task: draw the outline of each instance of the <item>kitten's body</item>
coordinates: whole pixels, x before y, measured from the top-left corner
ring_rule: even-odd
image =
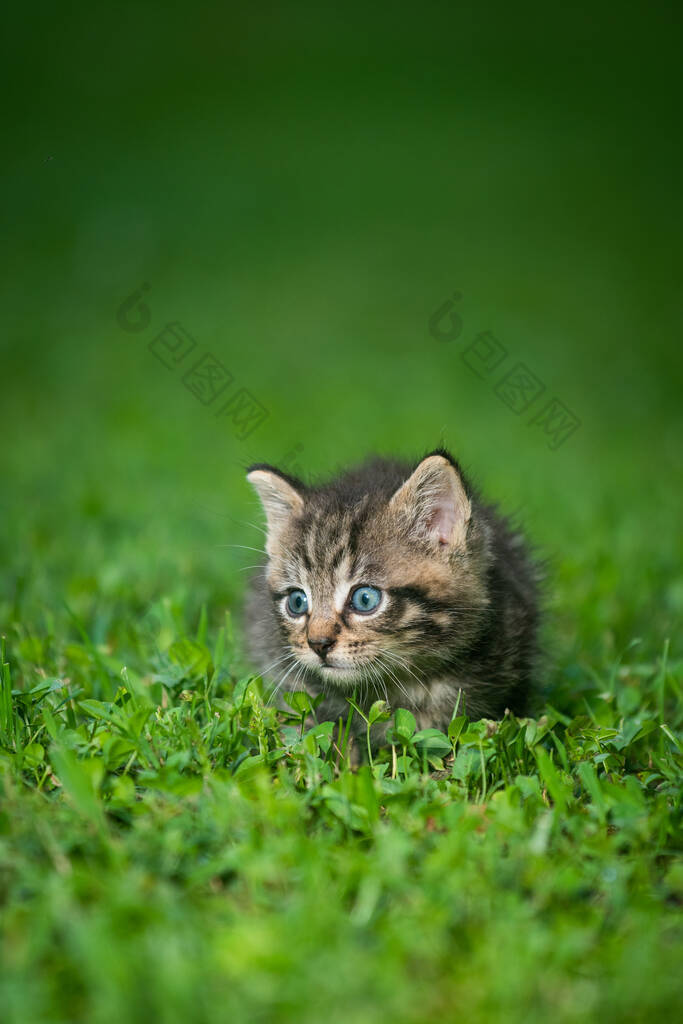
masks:
[[[268,518],[267,563],[251,582],[247,603],[247,634],[250,655],[261,672],[286,690],[303,688],[313,695],[325,694],[319,715],[329,720],[347,712],[346,698],[356,689],[361,706],[369,707],[378,697],[413,711],[419,726],[446,729],[460,690],[469,718],[501,717],[506,709],[525,714],[537,649],[537,572],[522,539],[491,506],[483,504],[449,454],[438,450],[414,466],[378,458],[323,485],[308,486],[268,466],[252,466],[248,477],[259,493]],[[355,610],[350,601],[359,587],[381,595],[379,606],[368,613]],[[305,594],[306,613],[290,613],[290,594]]]

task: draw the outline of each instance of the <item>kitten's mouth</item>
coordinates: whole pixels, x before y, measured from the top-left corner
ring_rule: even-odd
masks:
[[[351,668],[337,666],[326,663],[322,663],[316,667],[323,679],[331,682],[333,681],[338,684],[355,684],[358,679],[358,675],[357,671]]]

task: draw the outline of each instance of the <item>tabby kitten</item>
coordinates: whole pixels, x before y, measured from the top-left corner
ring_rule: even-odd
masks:
[[[246,477],[258,493],[267,519],[266,564],[251,582],[246,605],[248,647],[252,659],[266,677],[288,690],[305,688],[311,695],[325,694],[319,715],[334,720],[349,710],[345,698],[356,689],[360,705],[367,709],[379,697],[412,710],[420,728],[433,727],[446,731],[459,692],[469,718],[500,718],[507,708],[524,715],[537,651],[537,571],[520,535],[489,505],[483,503],[449,453],[437,449],[414,466],[378,457],[322,485],[309,485],[264,463],[251,466]]]

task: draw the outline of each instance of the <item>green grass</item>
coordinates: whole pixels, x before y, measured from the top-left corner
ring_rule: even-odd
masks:
[[[189,624],[182,606],[163,599],[145,621],[119,619],[112,641],[97,645],[73,618],[74,637],[62,640],[15,633],[4,656],[0,713],[0,898],[2,902],[0,997],[4,1020],[319,1021],[321,1013],[349,1021],[454,1019],[650,1021],[680,1001],[682,862],[680,858],[681,669],[665,655],[647,663],[632,648],[602,676],[576,678],[570,715],[548,706],[538,719],[472,723],[456,714],[448,735],[415,733],[411,714],[396,710],[390,746],[359,770],[350,768],[346,722],[310,724],[308,701],[296,694],[291,713],[278,712],[264,700],[260,679],[235,676],[231,623],[208,631],[206,615]]]

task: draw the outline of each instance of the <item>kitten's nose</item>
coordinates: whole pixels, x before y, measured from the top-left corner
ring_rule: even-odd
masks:
[[[323,660],[328,652],[334,645],[335,639],[331,637],[319,637],[313,638],[309,636],[308,639],[308,644]]]

